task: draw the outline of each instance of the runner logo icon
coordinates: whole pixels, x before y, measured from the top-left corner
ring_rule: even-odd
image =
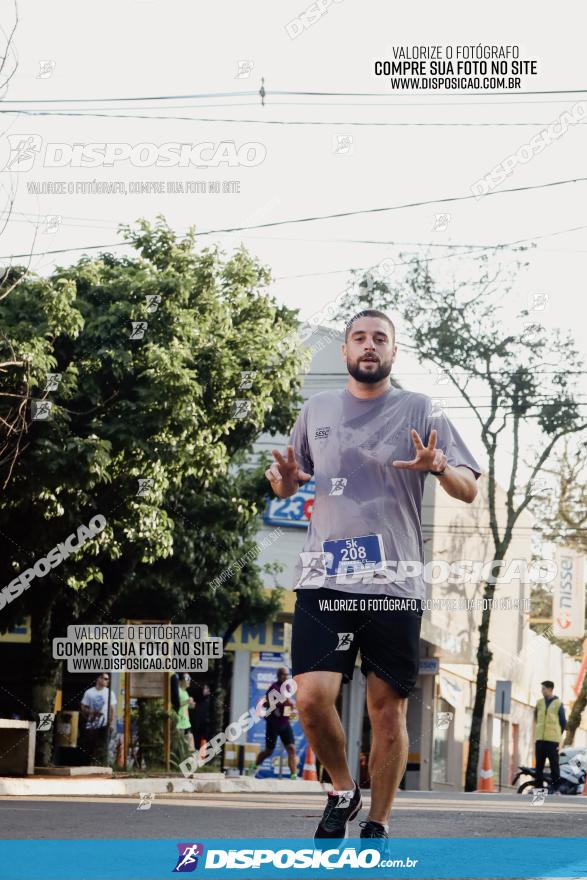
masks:
[[[331,489],[329,495],[333,496],[338,495],[342,495],[345,487],[347,483],[347,478],[338,477],[334,478],[331,478]]]
[[[354,638],[354,633],[338,633],[338,644],[336,650],[339,651],[346,651],[350,649],[351,643]]]
[[[172,872],[176,873],[193,872],[197,866],[199,857],[203,855],[203,845],[200,843],[178,843],[177,846],[179,854],[176,864]]]

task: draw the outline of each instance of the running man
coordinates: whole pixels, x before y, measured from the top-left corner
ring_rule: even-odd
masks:
[[[291,780],[297,779],[297,760],[294,733],[290,721],[293,704],[289,699],[281,700],[276,704],[270,714],[265,716],[266,728],[266,738],[265,749],[258,754],[256,761],[257,768],[274,752],[278,736],[286,749]],[[277,680],[267,689],[266,699],[272,690],[280,693],[282,684],[289,678],[289,670],[285,667],[280,667],[277,671]]]
[[[360,789],[351,776],[346,758],[344,733],[335,705],[341,682],[352,679],[357,652],[361,650],[361,668],[367,679],[367,707],[373,734],[368,768],[371,780],[371,808],[360,835],[364,838],[386,838],[393,799],[407,764],[408,742],[406,721],[407,701],[418,676],[421,614],[420,600],[426,596],[422,573],[423,553],[421,510],[425,479],[431,473],[450,496],[470,504],[476,497],[480,468],[446,415],[434,409],[428,396],[392,387],[389,375],[397,352],[394,323],[381,311],[368,309],[354,316],[347,324],[342,354],[350,376],[345,389],[319,393],[304,403],[294,427],[285,456],[274,450],[275,461],[265,473],[277,497],[288,498],[313,475],[317,486],[312,516],[296,573],[297,596],[292,635],[292,669],[297,685],[297,707],[307,740],[328,772],[334,786],[314,837],[340,839],[347,836],[347,823],[357,816],[362,806]],[[381,604],[381,597],[395,597],[399,610],[359,610],[359,602]]]

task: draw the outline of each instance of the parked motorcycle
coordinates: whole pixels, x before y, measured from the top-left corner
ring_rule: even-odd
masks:
[[[582,794],[585,788],[587,773],[587,747],[568,747],[561,750],[559,754],[560,782],[558,790],[561,794],[573,795]],[[522,776],[531,776],[518,786],[517,793],[529,793],[536,788],[536,771],[534,767],[520,765],[518,771],[511,782],[514,786]],[[545,771],[543,775],[543,788],[550,790],[552,779],[550,772]]]

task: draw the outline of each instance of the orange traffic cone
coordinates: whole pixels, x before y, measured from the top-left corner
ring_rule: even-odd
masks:
[[[495,788],[493,780],[493,773],[490,756],[490,751],[487,747],[484,752],[483,764],[480,775],[477,791],[484,792],[495,792]]]
[[[317,781],[317,776],[315,756],[311,747],[307,745],[302,778],[305,780]]]

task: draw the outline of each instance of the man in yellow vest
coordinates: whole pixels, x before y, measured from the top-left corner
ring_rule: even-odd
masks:
[[[545,762],[548,758],[551,773],[552,783],[550,788],[551,792],[557,791],[560,783],[558,749],[562,735],[566,728],[566,719],[564,707],[560,698],[554,695],[554,683],[548,680],[541,682],[542,698],[538,700],[534,712],[536,724],[535,741],[536,755],[536,788],[542,788]]]

